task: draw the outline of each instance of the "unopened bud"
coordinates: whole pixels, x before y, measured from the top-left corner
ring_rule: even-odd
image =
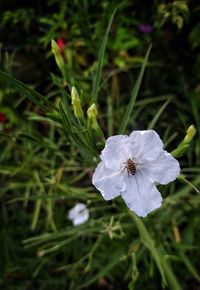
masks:
[[[194,125],[193,125],[189,126],[189,128],[187,129],[187,133],[183,141],[184,143],[188,143],[192,140],[196,133],[196,127],[195,129]]]
[[[88,108],[87,112],[89,124],[90,125],[92,129],[94,129],[99,136],[102,140],[106,140],[105,139],[104,135],[98,123],[97,118],[98,112],[95,104],[94,103]]]
[[[88,109],[87,111],[88,119],[92,128],[96,130],[99,128],[98,121],[97,123],[97,118],[98,112],[95,104],[93,103]]]
[[[64,61],[62,56],[61,51],[58,46],[56,42],[56,40],[55,42],[52,38],[51,44],[52,52],[54,55],[56,63],[62,73],[64,72]]]
[[[84,113],[82,107],[80,98],[77,91],[75,87],[72,87],[71,93],[72,103],[73,108],[75,117],[79,120],[79,119],[83,119],[84,117]]]
[[[175,157],[179,157],[181,156],[186,152],[190,145],[190,141],[192,140],[196,133],[196,129],[193,124],[192,126],[191,124],[187,130],[186,135],[182,142],[180,143],[176,149],[171,152],[171,154]]]

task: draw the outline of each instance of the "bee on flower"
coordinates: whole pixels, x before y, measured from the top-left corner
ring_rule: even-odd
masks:
[[[180,175],[180,167],[178,161],[169,153],[163,149],[163,143],[158,134],[153,130],[145,130],[141,131],[133,131],[129,136],[125,135],[118,135],[110,137],[107,140],[104,148],[100,155],[101,161],[98,165],[93,175],[92,182],[95,187],[100,191],[105,200],[110,200],[121,194],[127,206],[140,217],[144,217],[154,210],[160,207],[162,203],[162,197],[155,185],[156,183],[163,184],[167,184],[175,180]]]

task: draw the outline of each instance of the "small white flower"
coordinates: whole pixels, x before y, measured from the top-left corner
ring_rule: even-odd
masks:
[[[102,161],[98,165],[93,175],[92,182],[96,188],[100,191],[105,200],[111,200],[120,194],[125,201],[128,207],[139,216],[144,217],[153,210],[160,207],[162,202],[162,198],[160,193],[156,188],[155,183],[166,184],[176,179],[180,173],[180,167],[178,161],[174,158],[167,151],[163,150],[163,143],[157,133],[153,130],[145,130],[143,131],[133,131],[129,136],[125,135],[119,135],[113,136],[107,139],[105,147],[102,152],[100,157]]]
[[[89,216],[89,212],[85,204],[81,203],[77,203],[70,211],[69,209],[68,215],[68,219],[72,221],[73,225],[76,226],[83,224],[88,220]]]

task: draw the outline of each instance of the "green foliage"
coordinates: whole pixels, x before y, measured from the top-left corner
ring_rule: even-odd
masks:
[[[103,65],[104,58],[106,45],[108,37],[109,32],[116,12],[116,8],[111,16],[108,27],[107,28],[106,33],[102,42],[102,44],[99,51],[98,62],[94,79],[93,86],[92,97],[93,95],[92,101],[95,102],[97,101],[97,98],[98,90],[100,86],[101,77],[102,73]]]
[[[177,26],[178,29],[182,29],[183,27],[184,21],[186,21],[188,17],[189,11],[187,1],[180,0],[171,1],[173,2],[171,3],[162,3],[158,5],[158,12],[157,10],[158,16],[156,17],[158,17],[156,25],[160,26],[160,27],[164,25],[167,21],[170,21]]]
[[[123,134],[125,131],[127,125],[130,120],[132,111],[135,104],[135,103],[139,90],[142,80],[144,73],[145,67],[147,63],[149,55],[151,50],[151,46],[150,46],[147,52],[142,66],[140,72],[133,89],[131,96],[130,101],[127,107],[126,111],[122,120],[121,126],[119,130],[119,132]]]
[[[32,9],[18,9],[14,11],[6,11],[1,15],[2,19],[1,24],[1,28],[7,24],[9,24],[13,27],[20,24],[21,22],[23,25],[24,29],[28,31],[30,27],[33,16],[34,10]]]

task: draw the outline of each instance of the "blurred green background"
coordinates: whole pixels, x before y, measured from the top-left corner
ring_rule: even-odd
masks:
[[[82,289],[129,290],[173,289],[200,290],[200,250],[200,221],[199,212],[200,196],[197,189],[200,183],[200,8],[199,1],[137,1],[91,0],[61,1],[57,0],[17,1],[0,1],[0,183],[0,235],[1,239],[0,268],[0,290]],[[158,186],[164,198],[163,206],[142,220],[129,212],[120,197],[107,203],[91,184],[91,178],[106,137],[123,132],[128,134],[135,129],[156,129],[160,135],[168,152],[173,151],[181,165],[181,179],[166,186]],[[75,228],[67,218],[67,212],[78,202],[85,202],[91,214],[88,222]],[[85,117],[79,121],[74,114],[70,93],[72,86],[77,88]],[[184,138],[187,130],[192,123],[197,131],[192,141],[187,143],[183,151],[174,151]],[[97,108],[98,129],[86,112],[93,102]],[[148,63],[146,53],[152,43]],[[53,38],[57,44],[52,50],[51,43]],[[129,116],[125,119],[127,108],[131,108]],[[146,65],[144,77],[142,71]]]

